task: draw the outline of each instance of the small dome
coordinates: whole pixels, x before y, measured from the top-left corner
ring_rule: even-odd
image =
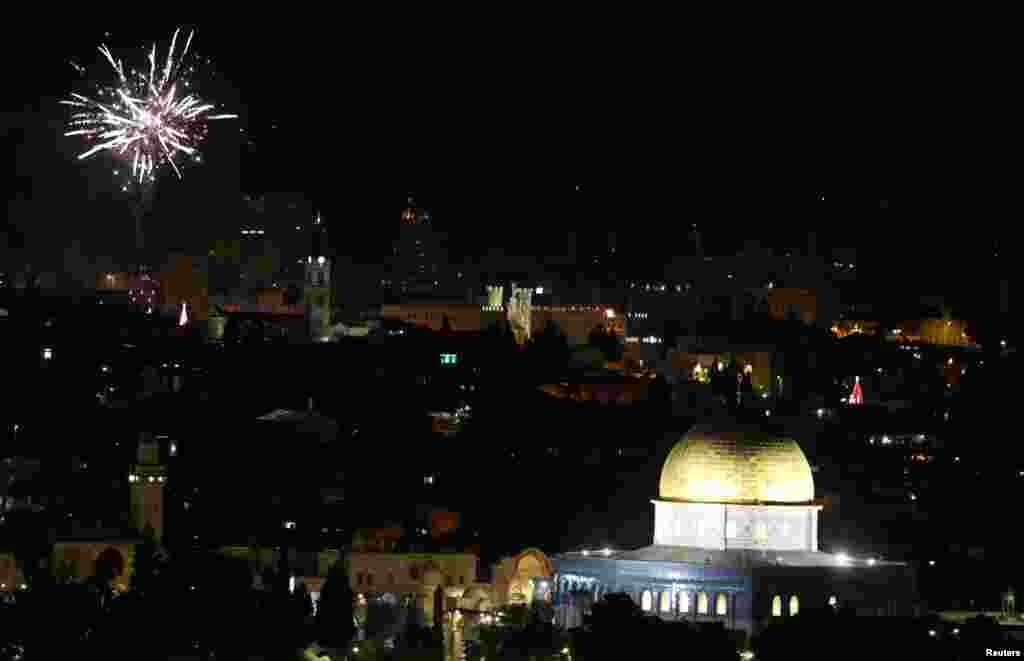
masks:
[[[799,445],[794,440],[774,437],[760,429],[717,424],[695,426],[672,449],[662,469],[659,488],[661,499],[694,502],[733,503],[806,503],[814,500],[814,484],[810,467]]]

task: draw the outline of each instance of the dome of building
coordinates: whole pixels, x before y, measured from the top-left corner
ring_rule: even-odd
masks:
[[[736,503],[808,503],[814,499],[814,485],[811,470],[803,451],[794,440],[775,437],[757,428],[746,428],[733,425],[698,425],[689,431],[673,448],[663,466],[659,487],[660,499],[691,502]]]

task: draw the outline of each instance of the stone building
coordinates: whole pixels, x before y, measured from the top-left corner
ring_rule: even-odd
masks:
[[[136,461],[130,468],[128,479],[130,509],[129,514],[130,526],[110,525],[84,525],[78,521],[72,521],[68,528],[55,535],[52,552],[46,562],[50,570],[58,580],[82,582],[95,576],[99,562],[113,570],[111,588],[122,592],[130,588],[136,549],[148,538],[157,544],[162,541],[164,514],[163,502],[166,477],[166,466],[162,461],[159,437],[145,433],[140,435],[136,455]],[[13,554],[0,554],[0,592],[10,592],[27,584]]]
[[[814,498],[814,483],[810,467],[798,443],[727,421],[696,426],[674,446],[663,467],[654,512],[654,545],[630,551],[601,550],[567,553],[554,557],[554,600],[559,619],[567,626],[578,626],[588,605],[608,592],[627,592],[646,612],[667,619],[722,622],[731,629],[753,634],[772,620],[810,609],[849,607],[862,615],[911,615],[916,607],[914,574],[906,564],[822,552],[818,548],[818,518],[821,506]]]
[[[529,606],[536,596],[548,594],[553,570],[552,564],[541,550],[528,548],[511,557],[505,557],[492,567],[490,582],[480,579],[478,556],[472,553],[402,553],[352,552],[347,555],[350,586],[361,602],[375,599],[395,603],[409,603],[414,606],[420,622],[427,625],[440,621],[442,616],[457,609],[465,611],[459,615],[469,623],[485,620],[501,607],[520,604]]]

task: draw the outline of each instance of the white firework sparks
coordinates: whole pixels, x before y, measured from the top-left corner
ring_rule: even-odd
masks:
[[[180,66],[188,54],[194,32],[189,34],[180,58],[175,59],[175,49],[180,30],[175,30],[164,66],[158,72],[156,44],[148,53],[148,74],[133,70],[126,73],[122,62],[116,59],[104,44],[99,49],[118,76],[115,87],[100,89],[99,95],[109,97],[108,101],[103,102],[75,93],[61,103],[77,109],[71,116],[65,136],[81,136],[93,146],[78,156],[80,161],[105,150],[130,163],[132,178],[140,183],[152,182],[161,166],[167,163],[181,178],[181,171],[176,161],[180,154],[199,159],[198,147],[206,139],[208,121],[238,118],[233,114],[208,114],[216,107],[189,93],[179,97],[179,89],[192,86],[187,77],[190,72]]]

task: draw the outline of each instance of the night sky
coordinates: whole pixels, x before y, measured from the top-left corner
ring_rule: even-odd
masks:
[[[744,139],[741,109],[722,113],[725,97],[703,93],[679,106],[656,68],[606,68],[597,59],[561,58],[481,32],[454,41],[409,29],[375,41],[349,26],[200,27],[192,49],[213,62],[199,88],[202,95],[243,116],[240,121],[214,123],[204,153],[206,164],[188,169],[181,183],[169,172],[160,181],[148,235],[168,248],[193,247],[216,233],[234,233],[242,193],[296,190],[315,200],[336,235],[354,247],[393,232],[407,191],[430,209],[438,226],[455,238],[455,252],[474,253],[497,243],[518,254],[562,253],[567,229],[597,234],[616,230],[619,249],[651,262],[678,253],[690,222],[701,225],[710,251],[730,252],[752,237],[774,247],[806,245],[805,230],[815,228],[822,247],[839,246],[867,267],[919,274],[932,268],[936,259],[959,255],[974,260],[990,252],[994,229],[1017,208],[975,176],[952,187],[947,180],[897,182],[879,176],[895,168],[885,153],[856,171],[831,172],[811,162],[790,166],[793,153]],[[130,208],[102,158],[76,162],[82,144],[61,135],[66,108],[56,103],[72,89],[89,89],[68,62],[76,60],[93,76],[109,75],[95,46],[102,41],[134,58],[142,42],[166,49],[173,29],[156,28],[146,33],[81,29],[71,39],[49,34],[46,51],[32,51],[33,67],[14,70],[5,91],[0,135],[8,191],[8,244],[26,244],[33,259],[50,262],[75,240],[84,254],[103,255],[129,248],[133,240]],[[822,203],[815,190],[829,191]]]

